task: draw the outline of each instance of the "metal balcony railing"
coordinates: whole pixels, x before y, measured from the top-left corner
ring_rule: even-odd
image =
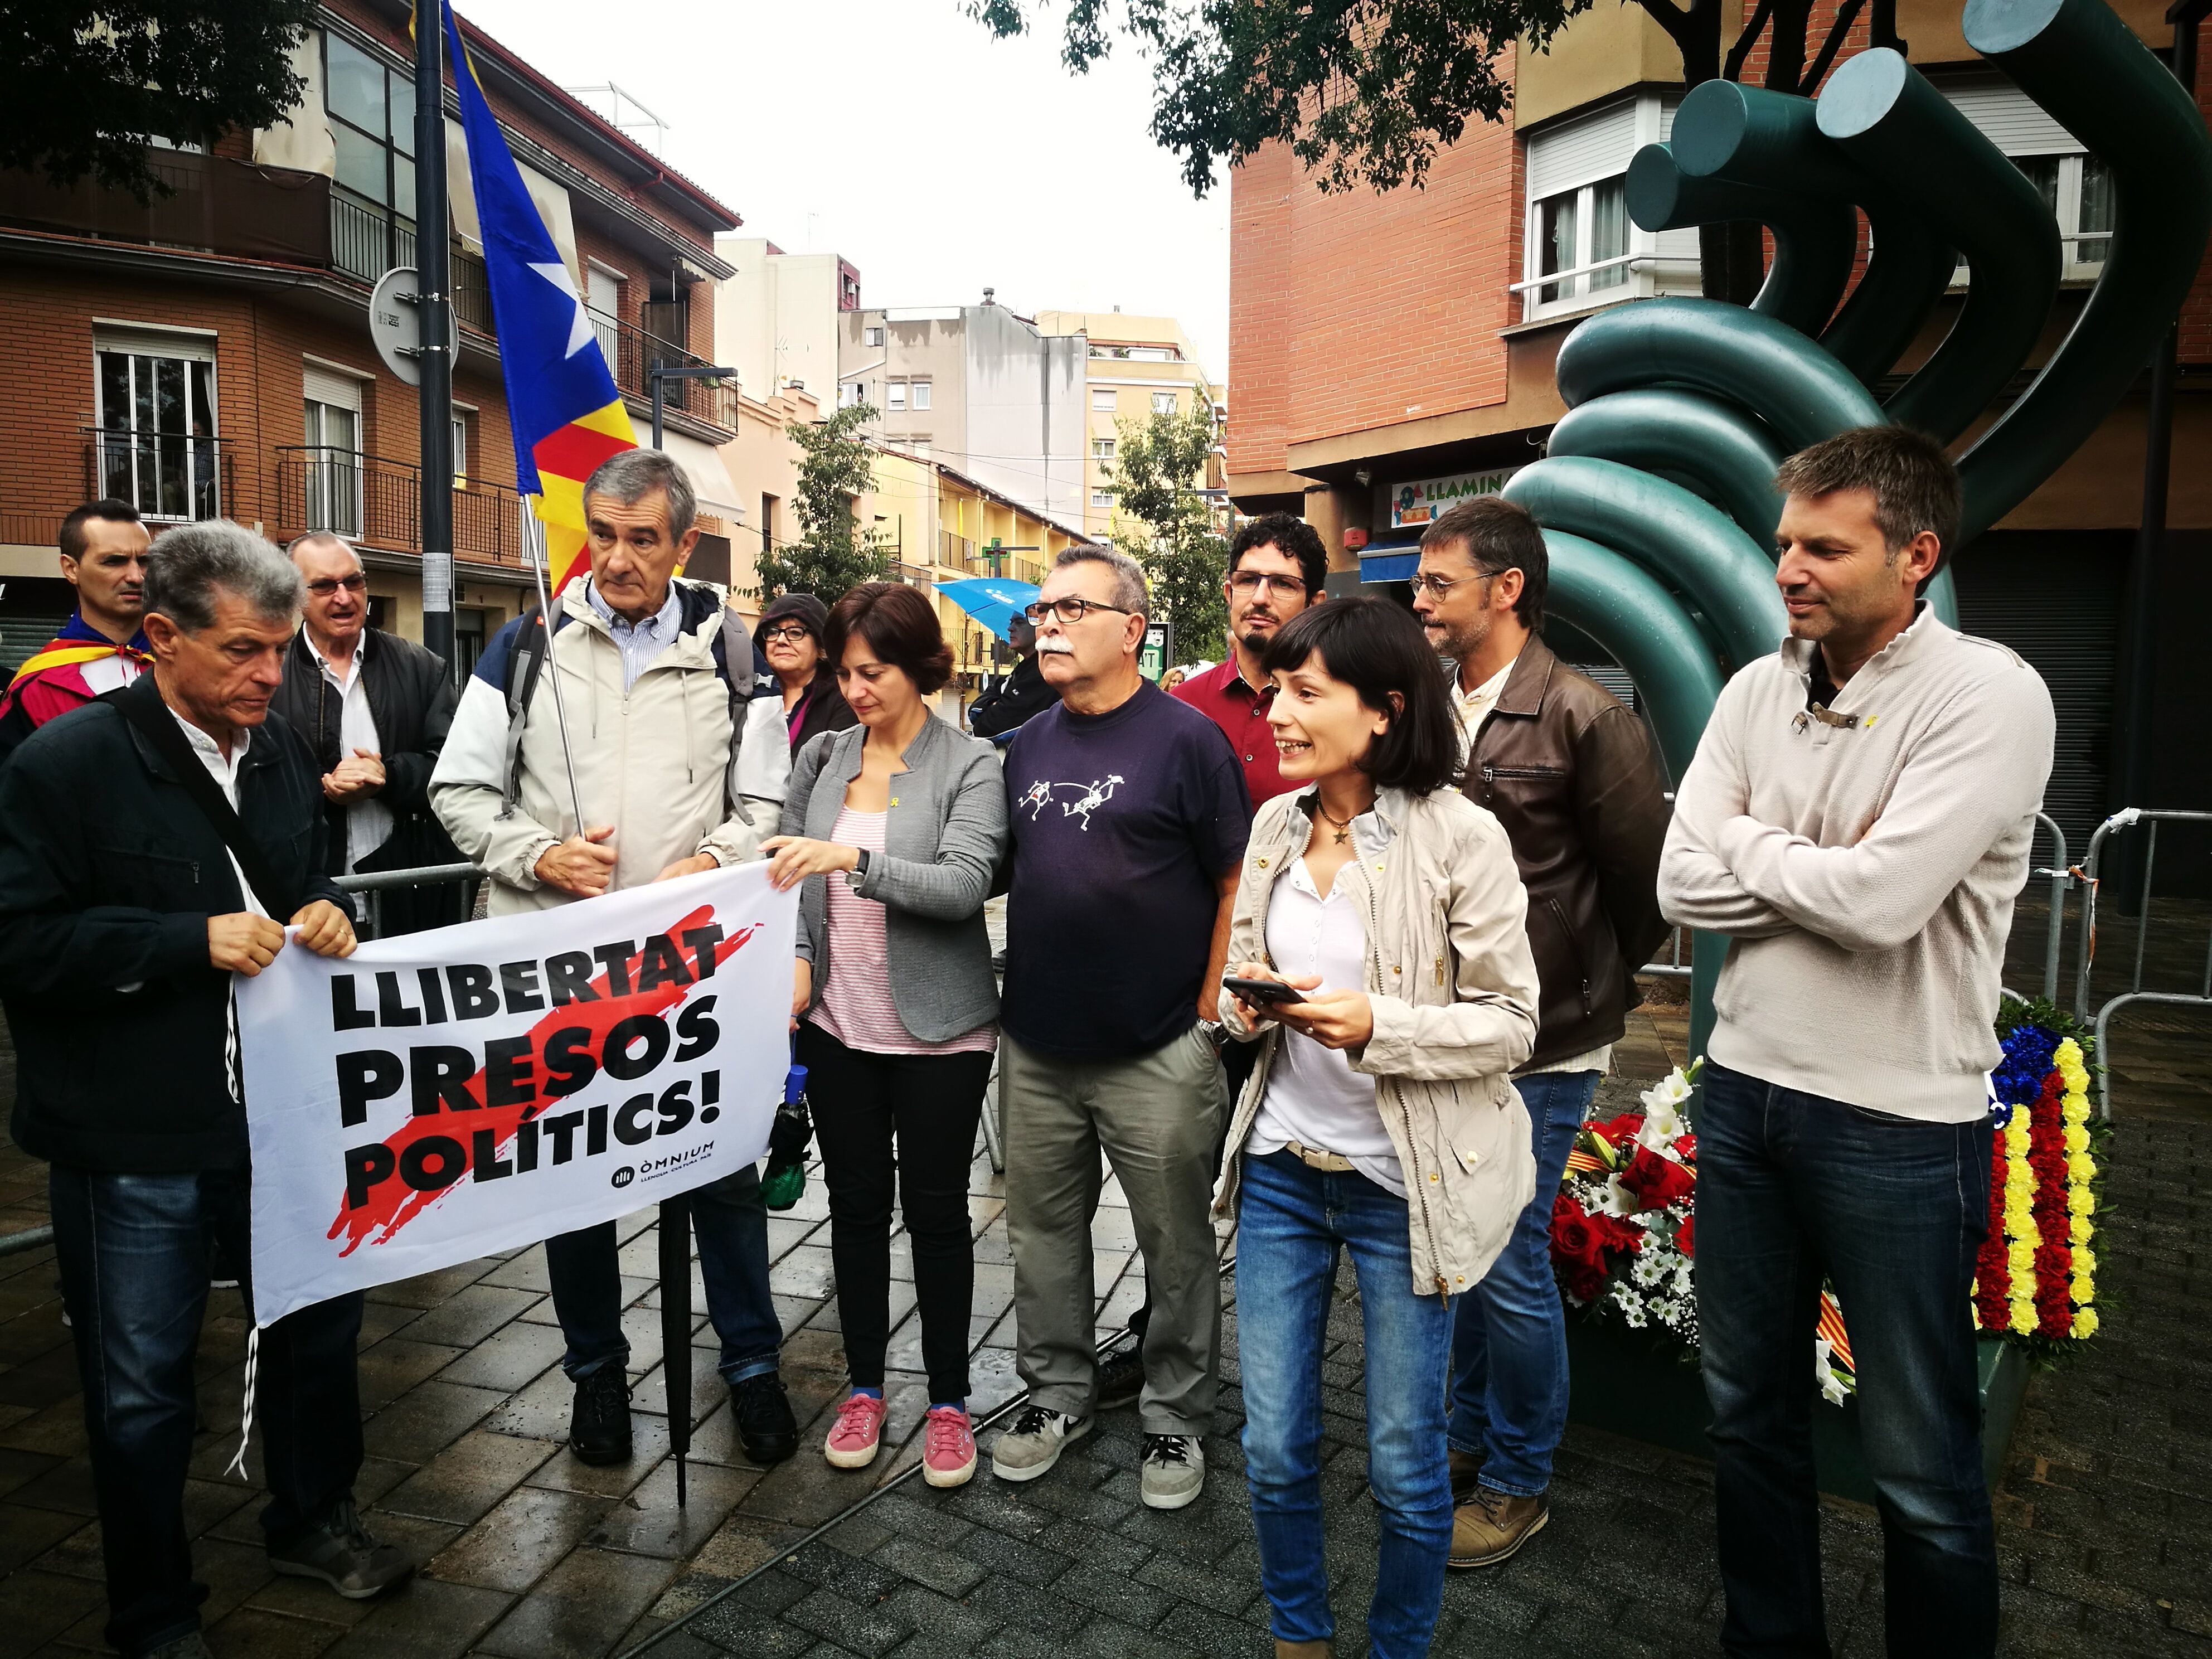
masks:
[[[145,518],[171,522],[198,520],[223,515],[228,441],[216,435],[111,428],[89,429],[86,454],[86,492],[88,498],[112,497],[131,502]]]
[[[422,472],[419,465],[330,447],[289,446],[275,449],[277,518],[283,537],[325,530],[375,548],[419,553]],[[454,556],[465,561],[515,565],[521,563],[518,494],[511,488],[471,478],[452,490]]]
[[[331,228],[331,264],[337,269],[372,286],[393,267],[416,264],[416,241],[413,222],[385,210],[333,191],[330,198]]]
[[[657,362],[667,367],[708,367],[708,362],[672,340],[597,310],[588,311],[617,386],[626,396],[648,401],[651,395],[649,369]],[[680,411],[733,434],[738,428],[738,389],[735,381],[668,380],[664,382],[664,407],[669,410]],[[665,306],[650,308],[665,316],[672,308]]]

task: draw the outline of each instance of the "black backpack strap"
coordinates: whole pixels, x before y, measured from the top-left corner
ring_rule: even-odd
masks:
[[[156,696],[133,695],[136,686],[106,694],[100,701],[111,702],[135,726],[168,767],[232,854],[254,896],[271,908],[272,918],[281,920],[297,913],[297,896],[283,884],[261,848],[246,833],[237,814],[188,741],[168,708]]]
[[[501,817],[512,816],[520,793],[520,750],[529,708],[551,643],[543,615],[533,601],[525,612],[507,661],[505,686],[507,721],[505,742],[505,786]]]

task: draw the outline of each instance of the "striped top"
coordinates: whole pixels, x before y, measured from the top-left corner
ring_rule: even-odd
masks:
[[[990,1051],[995,1045],[995,1025],[988,1022],[943,1043],[929,1044],[910,1036],[898,1016],[888,978],[884,904],[857,895],[846,876],[833,875],[824,879],[829,975],[817,1006],[806,1018],[849,1048],[879,1054],[908,1054]],[[829,838],[836,843],[884,856],[887,812],[862,813],[842,805]]]

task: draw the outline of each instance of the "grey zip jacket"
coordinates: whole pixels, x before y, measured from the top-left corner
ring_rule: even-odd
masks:
[[[995,748],[932,715],[907,748],[890,781],[884,854],[872,856],[865,878],[845,873],[809,877],[802,883],[797,954],[813,965],[813,1007],[836,970],[829,949],[826,882],[848,881],[857,896],[884,903],[887,975],[896,1011],[908,1032],[920,1042],[945,1042],[997,1018],[998,999],[983,910],[1008,835],[1005,782]],[[810,738],[793,761],[779,832],[829,842],[848,786],[860,771],[867,727],[857,726]]]
[[[1340,871],[1366,932],[1365,991],[1375,1024],[1370,1042],[1346,1055],[1353,1071],[1374,1077],[1376,1104],[1406,1180],[1414,1292],[1459,1296],[1478,1283],[1503,1249],[1536,1187],[1530,1120],[1510,1076],[1532,1053],[1537,1032],[1538,977],[1526,934],[1526,897],[1507,837],[1493,815],[1452,789],[1419,796],[1389,788],[1350,827],[1357,855]],[[1265,926],[1273,885],[1306,851],[1317,792],[1310,787],[1274,798],[1261,806],[1252,828],[1233,915],[1227,962],[1268,962]],[[1232,1036],[1262,1044],[1258,1061],[1233,1113],[1214,1214],[1233,1216],[1242,1151],[1263,1099],[1282,1029],[1272,1021],[1245,1027],[1224,989],[1219,1012]]]

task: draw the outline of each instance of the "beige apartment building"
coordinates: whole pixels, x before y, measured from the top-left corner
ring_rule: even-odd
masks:
[[[1087,535],[1103,541],[1116,531],[1113,465],[1121,441],[1120,422],[1141,422],[1159,413],[1188,413],[1194,406],[1213,410],[1218,427],[1226,417],[1221,391],[1200,362],[1188,336],[1175,319],[1122,313],[1048,310],[1038,312],[1036,326],[1046,336],[1084,336],[1085,422],[1081,524]],[[1191,480],[1194,488],[1221,485],[1218,457],[1206,477]]]

